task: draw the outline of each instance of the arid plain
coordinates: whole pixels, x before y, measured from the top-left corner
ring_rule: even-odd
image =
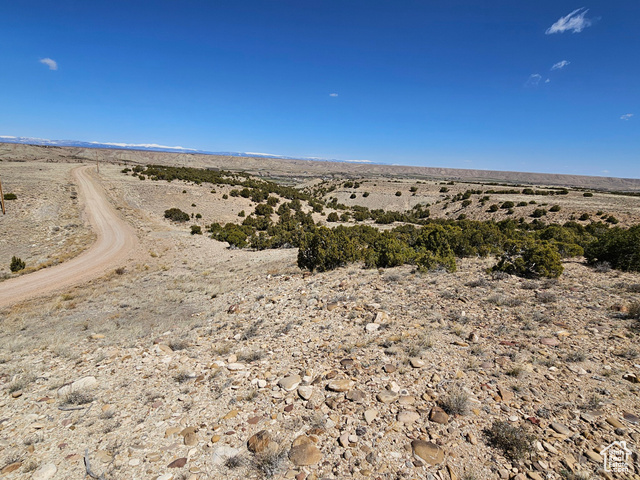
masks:
[[[640,181],[394,167],[313,162],[36,147],[0,144],[0,178],[4,193],[16,193],[0,223],[0,287],[19,275],[72,261],[96,241],[74,171],[83,166],[121,220],[133,230],[136,241],[91,275],[63,285],[50,284],[31,298],[5,302],[0,308],[0,470],[4,479],[83,478],[87,472],[106,479],[313,478],[532,479],[640,478],[637,450],[640,440],[638,323],[626,314],[640,293],[640,275],[588,266],[581,257],[564,260],[564,274],[553,280],[488,274],[495,258],[459,258],[457,272],[421,272],[408,265],[378,270],[355,264],[313,275],[297,267],[297,249],[229,249],[226,243],[190,233],[189,226],[240,221],[257,206],[250,198],[230,196],[233,186],[142,180],[122,172],[125,166],[158,163],[244,171],[299,187],[336,186],[324,200],[334,197],[342,204],[403,212],[428,202],[432,218],[530,219],[536,209],[545,208],[544,223],[614,218],[620,227],[640,223],[640,197],[619,195],[616,191],[640,191]],[[449,199],[468,190],[511,190],[505,182],[547,191],[567,186],[567,195],[538,196],[494,193],[483,204],[476,199],[465,208]],[[530,439],[532,448],[517,459],[490,434],[497,423]],[[605,447],[624,440],[631,453],[626,474],[604,472]],[[195,216],[181,225],[163,218],[165,210],[175,207]],[[25,260],[26,270],[15,275],[8,270],[12,255]],[[326,208],[313,219],[332,226],[325,218],[335,210]],[[516,206],[490,212],[490,206],[513,202]],[[360,183],[358,188],[344,187],[346,181]]]

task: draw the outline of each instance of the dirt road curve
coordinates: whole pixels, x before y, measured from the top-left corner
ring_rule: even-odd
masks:
[[[85,204],[85,214],[91,226],[97,234],[97,240],[89,249],[73,259],[55,266],[0,283],[0,308],[42,295],[48,294],[82,283],[99,276],[125,258],[134,246],[137,240],[132,228],[120,218],[108,201],[105,193],[92,171],[95,167],[86,166],[75,169],[73,173],[78,185],[79,197]]]

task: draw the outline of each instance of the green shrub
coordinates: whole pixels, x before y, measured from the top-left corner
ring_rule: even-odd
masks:
[[[583,192],[583,197],[593,197],[593,193],[589,192],[585,192],[584,194]]]
[[[300,244],[298,256],[298,266],[302,269],[323,271],[330,270],[343,266],[354,261],[358,258],[355,242],[347,235],[347,231],[342,227],[338,227],[332,230],[325,227],[319,227],[314,231],[305,235]]]
[[[238,213],[238,217],[245,217],[246,215],[245,211],[243,210],[242,210]]]
[[[354,199],[356,198],[356,194],[354,193],[353,192],[350,196],[350,199]]]
[[[586,221],[590,219],[590,215],[587,213],[583,213],[579,218],[580,221]]]
[[[184,212],[178,208],[172,208],[164,211],[164,217],[173,221],[180,222],[185,222],[189,220],[190,216],[185,212]]]
[[[488,211],[491,212],[497,212],[499,210],[499,206],[497,204],[493,204],[489,207]]]
[[[7,193],[3,195],[4,200],[15,200],[17,199],[17,195],[13,193]]]
[[[512,201],[506,201],[502,203],[501,208],[504,209],[510,209],[514,207],[515,205],[516,204]]]
[[[410,192],[414,193],[417,192],[418,188],[417,186],[413,186],[411,187],[410,188]]]
[[[401,191],[397,191],[395,194],[395,196],[399,196],[398,197],[402,195],[402,192]]]
[[[617,227],[605,230],[599,234],[598,239],[585,247],[585,256],[589,264],[594,265],[601,262],[606,262],[616,269],[626,271],[640,271],[640,224],[626,229],[622,229]]]
[[[609,215],[606,219],[607,222],[611,224],[615,224],[619,223],[619,220],[615,217],[613,215]]]
[[[366,192],[363,192],[362,196],[365,198],[369,196],[370,194],[371,193],[364,191]]]
[[[273,209],[270,205],[264,204],[260,204],[256,206],[254,214],[261,216],[268,216],[274,213]]]
[[[339,221],[339,217],[337,213],[336,212],[332,212],[328,214],[327,219],[328,222],[337,222]]]
[[[495,272],[499,271],[526,278],[536,278],[540,277],[553,278],[559,277],[563,273],[563,268],[560,255],[555,247],[547,242],[537,242],[529,240],[524,242],[516,242],[510,241],[504,252],[500,257],[498,262],[491,270]]]
[[[190,230],[191,235],[195,235],[196,234],[201,235],[202,233],[202,231],[201,226],[197,225],[193,225],[190,227],[191,231]]]
[[[449,188],[445,187],[441,187],[439,191],[441,193],[445,193],[449,192]]]
[[[546,209],[538,208],[532,212],[531,217],[536,218],[540,218],[546,215],[547,213]]]
[[[554,205],[548,210],[551,212],[557,212],[561,210],[561,207],[558,205]]]
[[[11,260],[10,267],[11,272],[17,272],[24,269],[26,265],[24,261],[18,257],[14,256],[13,256]]]

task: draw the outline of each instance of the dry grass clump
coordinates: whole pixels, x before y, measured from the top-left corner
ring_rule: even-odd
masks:
[[[582,362],[586,359],[586,355],[584,352],[580,351],[575,351],[568,353],[565,357],[565,361],[572,363],[575,363]]]
[[[484,433],[490,446],[500,449],[506,457],[512,460],[520,460],[526,455],[532,453],[535,437],[527,432],[522,426],[516,427],[511,426],[508,422],[500,421],[494,421],[491,427],[484,430]]]
[[[252,458],[251,465],[260,478],[270,478],[284,473],[288,462],[286,449],[281,449],[276,451],[271,451],[267,450],[261,453],[257,454]]]
[[[82,405],[90,403],[94,401],[95,397],[90,393],[82,390],[78,390],[69,393],[65,396],[63,401],[63,405]]]
[[[520,306],[523,302],[523,300],[517,297],[511,297],[504,295],[500,294],[496,294],[491,296],[487,299],[488,302],[493,304],[497,306],[502,306],[513,307]]]
[[[467,286],[473,288],[480,287],[484,287],[488,285],[488,281],[484,278],[480,278],[466,283],[465,286]]]
[[[438,399],[438,404],[444,411],[450,415],[465,415],[468,410],[468,406],[469,396],[461,389],[454,389],[444,396]]]
[[[189,346],[189,342],[183,339],[177,339],[175,340],[171,340],[168,344],[169,347],[174,351],[184,350],[188,348]]]
[[[240,352],[237,356],[238,362],[251,363],[260,360],[266,356],[265,352],[261,350],[253,350],[246,352]]]
[[[16,379],[9,385],[8,391],[11,393],[21,390],[25,388],[30,384],[35,381],[36,377],[31,374],[26,374]]]
[[[240,454],[239,454],[231,456],[224,461],[224,466],[230,470],[239,468],[245,465],[246,461],[244,457]]]
[[[557,296],[554,294],[550,292],[546,291],[543,291],[536,294],[536,298],[540,303],[547,304],[555,303],[557,300]]]
[[[640,320],[640,302],[637,301],[632,303],[629,306],[628,313],[628,317],[633,319],[637,319]]]

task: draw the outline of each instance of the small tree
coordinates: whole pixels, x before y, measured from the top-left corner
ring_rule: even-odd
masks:
[[[11,272],[17,272],[23,270],[26,266],[24,261],[18,257],[14,256],[13,256],[11,260],[10,267]]]

